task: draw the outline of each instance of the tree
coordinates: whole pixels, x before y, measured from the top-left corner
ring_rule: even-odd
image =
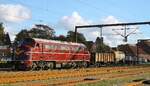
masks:
[[[48,39],[52,39],[54,36],[55,31],[51,28],[49,26],[40,24],[37,24],[29,30],[25,29],[22,30],[16,35],[15,42],[18,41],[19,41],[25,38],[37,38]]]
[[[94,43],[93,41],[86,41],[85,45],[87,46],[88,51],[92,52],[92,48]]]
[[[67,41],[67,39],[64,35],[60,35],[57,37],[58,36],[53,37],[53,40],[66,41]]]
[[[55,35],[55,33],[54,29],[50,28],[49,26],[40,24],[37,24],[29,31],[28,32],[32,38],[39,38],[48,39],[52,39]]]
[[[10,38],[9,33],[6,33],[4,36],[4,44],[7,45],[11,45],[11,42]]]
[[[75,32],[71,31],[68,31],[67,36],[67,41],[74,42],[75,42]],[[77,41],[80,43],[85,43],[86,41],[86,39],[82,33],[77,33]]]
[[[0,44],[3,44],[4,38],[4,30],[3,23],[0,23]]]
[[[16,35],[15,42],[22,40],[22,39],[30,37],[28,31],[25,29],[22,30]]]
[[[97,38],[94,45],[93,46],[93,51],[96,52],[102,53],[106,52],[110,52],[110,47],[103,43],[103,38],[101,38],[97,37]]]

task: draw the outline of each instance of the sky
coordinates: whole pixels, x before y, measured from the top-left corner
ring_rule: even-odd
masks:
[[[150,0],[0,0],[0,22],[3,22],[5,27],[5,31],[10,33],[9,34],[11,35],[11,39],[13,40],[18,32],[23,29],[27,29],[29,30],[35,24],[46,24],[48,25],[55,30],[57,36],[58,35],[66,35],[69,30],[73,30],[74,32],[74,27],[77,25],[105,24],[112,23],[131,22],[135,22],[150,21],[150,10],[149,12],[150,4],[149,6]],[[122,34],[123,34],[123,30],[119,30],[125,27],[106,27],[108,28],[103,28],[103,32],[104,42],[109,45],[112,46],[116,46],[119,44],[124,44],[123,39],[120,35],[116,35],[116,32]],[[150,38],[150,32],[149,30],[150,26],[148,25],[145,25],[141,26],[131,26],[127,28],[133,28],[128,30],[127,29],[127,33],[131,33],[131,32],[135,31],[136,34],[131,34],[128,38],[128,43],[133,44],[137,43],[137,39],[146,39]],[[99,35],[99,28],[89,28],[91,29],[83,28],[85,29],[80,29],[79,32],[83,33],[87,40],[91,41],[95,41],[96,39]],[[115,28],[115,33],[114,31]]]

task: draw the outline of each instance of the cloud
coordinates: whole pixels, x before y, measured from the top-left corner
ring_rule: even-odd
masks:
[[[104,42],[110,45],[111,46],[117,46],[119,44],[123,44],[123,40],[122,42],[123,39],[124,38],[119,35],[116,34],[118,33],[123,34],[123,31],[120,29],[124,28],[120,26],[114,26],[112,27],[104,27],[103,30]],[[111,24],[116,23],[120,23],[120,21],[116,18],[113,16],[107,16],[106,18],[102,19],[102,21],[101,22],[105,24]],[[115,33],[113,30],[113,29],[118,29],[114,31],[116,31]]]
[[[19,22],[30,19],[31,17],[31,11],[27,8],[21,5],[17,4],[0,4],[0,22],[10,22],[14,23]]]
[[[66,29],[70,30],[74,30],[75,26],[78,25],[86,25],[90,24],[90,21],[84,19],[80,16],[78,12],[73,12],[71,16],[66,16],[62,17],[62,19],[60,21],[61,25],[65,27]]]
[[[13,41],[14,41],[14,40],[16,36],[15,30],[14,32],[13,29],[11,26],[4,25],[5,28],[4,31],[6,34],[8,31],[10,38],[10,40]]]
[[[66,16],[62,17],[62,19],[60,21],[62,26],[67,29],[69,30],[73,30],[74,31],[75,24],[76,25],[88,25],[97,23],[100,24],[108,24],[117,23],[121,23],[118,19],[113,16],[108,16],[100,20],[102,21],[98,22],[91,22],[91,20],[84,19],[82,16],[80,16],[78,12],[73,12],[71,16]],[[119,35],[117,35],[117,33],[113,31],[113,29],[117,29],[116,31],[121,34],[123,34],[123,30],[120,30],[125,27],[118,26],[114,26],[112,27],[107,27],[103,28],[103,35],[104,41],[105,43],[110,45],[111,46],[118,46],[116,45],[125,43],[123,41],[123,37]],[[78,31],[82,33],[83,33],[87,40],[90,40],[95,41],[96,39],[100,34],[100,29],[98,28],[92,28],[88,29],[87,28],[83,29],[79,29]],[[131,30],[130,29],[128,33],[133,31]],[[132,26],[132,28],[137,28],[134,26]]]

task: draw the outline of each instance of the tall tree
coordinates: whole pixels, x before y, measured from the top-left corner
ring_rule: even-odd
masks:
[[[3,43],[4,41],[4,34],[5,36],[4,31],[3,23],[0,23],[0,44],[5,44]]]
[[[50,28],[49,26],[40,24],[37,24],[29,30],[25,29],[22,30],[16,35],[15,42],[22,40],[24,38],[30,38],[28,37],[33,38],[38,38],[47,39],[51,39],[55,36],[55,32],[54,29]]]
[[[40,24],[36,24],[29,32],[31,37],[36,38],[50,39],[51,39],[55,36],[55,32],[54,29],[50,28],[49,26]]]
[[[67,36],[67,41],[75,42],[75,32],[71,31],[68,31]],[[85,43],[86,41],[86,39],[82,33],[77,33],[77,41],[80,43]]]
[[[4,36],[4,43],[7,45],[11,45],[11,41],[10,38],[9,33],[6,33]]]
[[[93,46],[93,51],[96,52],[102,53],[106,52],[110,52],[110,47],[107,45],[103,43],[103,38],[101,38],[97,37],[97,38],[94,45]]]

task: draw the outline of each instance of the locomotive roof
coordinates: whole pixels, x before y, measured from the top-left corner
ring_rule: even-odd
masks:
[[[37,38],[33,38],[34,40],[39,42],[43,42],[50,43],[48,42],[52,43],[65,44],[74,45],[81,46],[85,47],[85,45],[81,43],[76,43],[70,42],[60,41],[50,40]]]

